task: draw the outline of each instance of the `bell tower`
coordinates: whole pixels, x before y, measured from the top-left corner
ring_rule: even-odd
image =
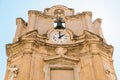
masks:
[[[41,12],[33,10],[28,11],[28,22],[25,22],[22,18],[18,18],[16,19],[16,23],[17,27],[15,36],[13,40],[13,43],[9,44],[6,45],[7,55],[8,59],[7,60],[7,65],[5,77],[5,80],[117,80],[113,65],[113,59],[112,61],[113,52],[113,48],[112,46],[107,44],[103,35],[101,27],[101,19],[99,18],[92,22],[92,12],[83,12],[78,14],[74,14],[74,9],[61,5],[56,5],[52,7],[44,9],[44,12]],[[56,24],[55,26],[53,25]]]

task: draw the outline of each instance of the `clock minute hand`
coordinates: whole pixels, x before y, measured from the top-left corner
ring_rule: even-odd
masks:
[[[61,36],[61,32],[59,30],[59,38]]]
[[[58,37],[60,40],[61,36],[61,32],[59,30],[59,37]]]

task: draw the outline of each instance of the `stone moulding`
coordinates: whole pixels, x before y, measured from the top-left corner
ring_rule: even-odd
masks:
[[[38,30],[34,30],[34,31],[29,32],[21,36],[18,41],[12,44],[8,44],[6,45],[7,55],[9,56],[10,53],[16,49],[18,49],[15,47],[20,47],[20,45],[29,44],[31,44],[32,47],[32,45],[38,47],[42,45],[45,45],[49,47],[53,47],[55,48],[57,47],[70,48],[70,46],[73,47],[81,46],[85,44],[89,44],[87,43],[92,44],[94,43],[102,46],[103,47],[98,47],[102,50],[107,50],[110,54],[111,52],[111,56],[112,56],[113,48],[111,45],[108,45],[104,42],[103,42],[102,38],[101,38],[93,33],[86,31],[84,31],[83,35],[82,35],[78,37],[73,39],[74,43],[75,44],[63,44],[65,45],[59,44],[55,44],[47,43],[47,39],[48,40],[46,36],[39,35],[37,31]]]
[[[55,56],[48,56],[44,58],[44,61],[47,63],[51,64],[55,63],[53,64],[57,63],[55,64],[65,64],[65,62],[69,62],[69,63],[76,64],[79,62],[79,59],[75,58],[76,57],[71,57],[64,55],[57,55]],[[60,62],[57,62],[58,61]],[[54,63],[52,63],[52,62],[53,62]],[[68,64],[68,63],[67,63],[67,64]]]
[[[50,80],[51,75],[50,77],[51,73],[50,74],[51,69],[64,69],[62,70],[68,69],[72,69],[74,74],[73,73],[74,79],[75,80],[79,80],[79,76],[80,72],[79,66],[75,65],[45,65],[44,68],[45,76],[45,80]]]
[[[57,9],[61,9],[65,11],[66,10],[66,11],[70,11],[72,16],[74,13],[74,9],[66,7],[67,6],[61,5],[56,5],[50,8],[45,8],[44,10],[44,14],[49,15],[50,12],[54,13],[52,12]],[[67,12],[65,12],[65,13],[66,13]],[[51,14],[50,13],[50,15],[51,15]],[[66,16],[67,16],[67,15],[66,14]]]
[[[78,65],[77,64],[80,60],[76,58],[71,57],[64,55],[57,55],[53,56],[48,56],[44,58],[45,64],[44,68],[45,76],[45,80],[50,80],[51,70],[73,70],[73,72],[74,80],[79,80],[80,69]]]
[[[40,11],[34,10],[29,10],[28,13],[29,16],[33,15],[41,17],[39,16],[41,16],[45,18],[52,18],[53,20],[53,17],[48,15],[46,15]]]

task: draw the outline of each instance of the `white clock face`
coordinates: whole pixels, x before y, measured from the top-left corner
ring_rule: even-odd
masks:
[[[52,39],[55,43],[60,44],[65,44],[69,39],[68,33],[67,35],[65,32],[61,31],[56,31],[52,33],[51,36]]]

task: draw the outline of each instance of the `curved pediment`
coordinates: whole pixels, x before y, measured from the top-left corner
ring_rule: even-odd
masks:
[[[25,45],[24,43],[30,43],[32,47],[33,46],[38,47],[42,46],[46,46],[50,48],[56,48],[60,47],[70,49],[68,48],[83,46],[84,44],[88,44],[91,43],[91,44],[95,42],[97,44],[99,45],[97,46],[103,46],[99,48],[102,50],[103,50],[103,49],[111,53],[112,53],[113,47],[110,45],[106,45],[108,44],[104,43],[102,38],[95,34],[88,31],[84,31],[84,33],[80,36],[73,36],[73,40],[72,38],[71,43],[63,44],[57,44],[48,42],[49,39],[48,39],[47,35],[42,35],[38,34],[38,31],[36,30],[32,30],[34,31],[31,31],[21,36],[18,41],[12,44],[7,44],[7,53],[9,56],[11,49],[13,52],[13,50],[16,46],[20,47],[20,45],[18,44]],[[66,60],[66,58],[62,56],[63,57],[61,57],[56,60]]]
[[[60,5],[56,5],[50,8],[46,8],[44,11],[45,16],[46,15],[55,16],[57,14],[61,14],[65,16],[70,16],[74,14],[74,10],[71,8],[65,7],[67,6]]]

